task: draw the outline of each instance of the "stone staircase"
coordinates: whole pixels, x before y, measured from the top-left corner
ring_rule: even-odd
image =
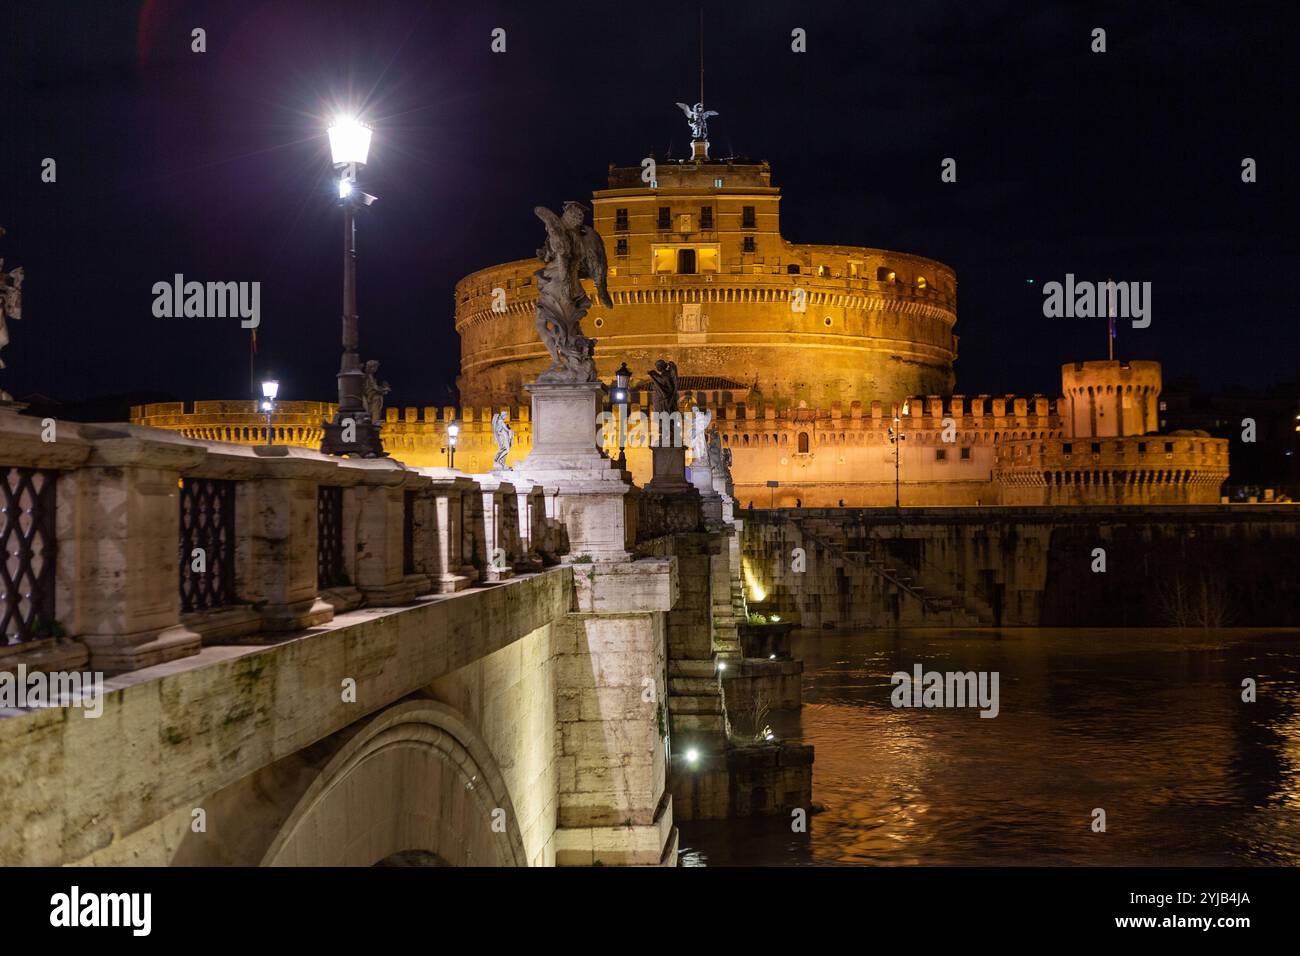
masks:
[[[726,720],[721,683],[713,660],[670,660],[668,670],[668,703],[674,737],[698,741],[710,740],[721,746],[727,738]]]

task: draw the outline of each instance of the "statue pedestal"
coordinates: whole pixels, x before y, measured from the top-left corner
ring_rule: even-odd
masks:
[[[320,450],[323,454],[339,456],[350,455],[365,458],[377,458],[388,457],[380,437],[381,425],[372,422],[366,412],[347,412],[339,410],[333,422],[323,422],[323,436]]]
[[[703,504],[699,492],[694,485],[685,479],[685,447],[652,447],[653,478],[642,490],[640,502],[640,534],[642,538],[658,537],[665,534],[703,531]]]
[[[585,555],[598,562],[630,560],[636,537],[638,492],[629,475],[601,452],[597,444],[598,416],[603,410],[601,383],[536,383],[524,387],[532,394],[533,445],[529,456],[514,467],[519,476],[557,491],[558,517],[567,529],[570,559]]]
[[[689,471],[691,483],[701,496],[704,520],[707,527],[716,528],[724,524],[724,500],[715,489],[715,480],[710,466],[705,459],[697,459],[691,465]]]

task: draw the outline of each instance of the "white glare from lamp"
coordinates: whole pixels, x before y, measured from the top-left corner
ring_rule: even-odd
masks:
[[[344,177],[339,180],[338,189],[340,199],[345,199],[352,193],[352,182],[346,177]]]
[[[365,165],[372,134],[371,128],[351,117],[339,116],[328,130],[333,165],[339,166],[352,164]]]
[[[692,748],[687,750],[685,755],[687,762],[693,765],[697,763],[699,758],[699,752],[694,748]]]
[[[459,423],[453,420],[447,427],[447,431],[450,442],[455,445],[459,434],[460,428]]]
[[[279,383],[275,380],[263,381],[261,386],[263,397],[273,402],[278,394]]]

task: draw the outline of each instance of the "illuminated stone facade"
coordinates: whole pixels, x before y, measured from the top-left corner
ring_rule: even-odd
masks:
[[[908,395],[951,392],[957,345],[954,335],[956,282],[952,269],[934,260],[868,247],[793,244],[779,230],[779,194],[766,163],[701,162],[658,163],[654,189],[641,181],[642,167],[610,167],[608,188],[593,193],[594,224],[606,243],[612,311],[595,305],[584,322],[587,333],[597,339],[598,373],[608,381],[622,361],[634,370],[634,383],[660,358],[675,361],[684,377],[725,379],[778,408],[797,406],[828,408],[835,402],[900,401]],[[525,396],[522,386],[536,378],[549,361],[535,330],[534,258],[493,266],[465,277],[456,287],[456,329],[462,341],[461,398],[471,406],[519,403]]]
[[[594,222],[606,245],[613,310],[594,305],[585,321],[585,332],[597,339],[598,374],[608,382],[623,361],[634,371],[630,411],[650,411],[647,372],[660,357],[678,363],[683,409],[695,404],[711,410],[724,447],[730,449],[737,505],[818,507],[919,506],[1216,503],[1227,472],[1227,442],[1194,432],[1136,440],[1158,429],[1159,362],[1088,361],[1063,366],[1061,397],[954,395],[956,275],[939,261],[874,248],[790,243],[779,233],[779,194],[766,163],[700,160],[658,163],[653,183],[642,182],[642,167],[610,167],[608,187],[593,194]],[[471,473],[490,469],[495,447],[490,422],[494,410],[507,412],[516,438],[507,463],[524,459],[533,446],[529,399],[525,388],[550,362],[535,328],[535,258],[488,267],[461,279],[455,292],[455,324],[462,346],[460,389],[464,408],[388,408],[381,438],[389,454],[417,467],[448,464],[446,425],[455,416],[463,425],[455,465]],[[200,402],[136,407],[133,422],[177,429],[194,438],[265,442],[265,425],[253,402]],[[334,414],[332,405],[292,401],[277,405],[275,441],[318,448],[321,422]],[[628,468],[641,486],[652,477],[649,448],[627,448]],[[605,450],[617,455],[617,439],[608,437]],[[891,431],[901,434],[897,464]]]

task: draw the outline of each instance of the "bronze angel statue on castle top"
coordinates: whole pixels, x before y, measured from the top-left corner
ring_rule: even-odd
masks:
[[[581,203],[570,201],[565,203],[560,217],[544,206],[535,207],[534,213],[544,222],[547,233],[545,244],[537,253],[544,266],[534,273],[538,286],[536,321],[537,330],[552,359],[552,365],[537,378],[540,383],[574,383],[595,381],[594,340],[583,335],[580,322],[592,305],[582,286],[583,277],[593,280],[598,300],[607,308],[614,307],[606,285],[607,261],[603,241],[595,229],[584,224],[586,209]]]

